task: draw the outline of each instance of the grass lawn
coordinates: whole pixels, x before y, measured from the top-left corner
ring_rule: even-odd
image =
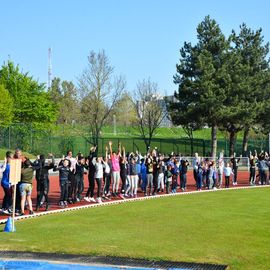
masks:
[[[1,233],[1,249],[40,252],[54,252],[80,254],[99,254],[154,259],[161,259],[192,262],[199,262],[225,264],[229,265],[231,269],[270,269],[270,258],[269,254],[270,242],[270,213],[269,202],[270,188],[262,189],[235,190],[170,197],[90,209],[47,216],[16,222],[16,233]]]

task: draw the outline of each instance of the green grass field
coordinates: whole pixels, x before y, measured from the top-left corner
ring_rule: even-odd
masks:
[[[43,217],[16,222],[16,233],[1,233],[1,249],[38,252],[53,252],[79,254],[95,254],[121,256],[162,260],[161,259],[191,262],[199,262],[223,264],[229,265],[231,269],[270,269],[269,249],[270,231],[270,213],[269,202],[270,188],[262,189],[234,190],[163,198],[98,208],[88,209]]]

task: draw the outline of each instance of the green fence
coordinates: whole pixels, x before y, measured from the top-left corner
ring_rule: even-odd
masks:
[[[25,126],[16,125],[8,128],[4,128],[0,129],[0,148],[14,149],[18,147],[25,151],[35,154],[48,153],[50,152],[55,154],[55,156],[60,157],[70,148],[75,153],[81,152],[84,154],[88,154],[91,145],[87,139],[83,137],[66,135],[64,136],[53,136],[49,131],[33,130],[30,125],[27,129]],[[174,139],[158,138],[154,138],[151,143],[151,147],[157,147],[160,152],[167,154],[171,152],[180,153],[186,156],[191,156],[191,143],[189,139],[185,138]],[[142,138],[119,138],[115,137],[107,138],[99,138],[99,154],[105,153],[105,146],[112,140],[115,151],[120,141],[125,147],[127,152],[134,152],[138,150],[143,153],[146,151],[146,146]],[[209,156],[211,149],[211,140],[194,139],[193,146],[193,153],[197,152],[202,156]],[[248,150],[268,150],[268,140],[263,139],[261,140],[250,140]],[[223,151],[227,157],[229,146],[228,140],[223,139],[218,141],[218,152]],[[236,153],[239,155],[242,151],[242,143],[240,140],[236,142]]]

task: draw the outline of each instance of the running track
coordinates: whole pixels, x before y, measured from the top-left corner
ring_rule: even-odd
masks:
[[[58,205],[60,195],[59,184],[59,179],[58,175],[50,175],[50,190],[49,195],[50,207],[49,212],[53,211],[58,212],[57,210],[61,208]],[[238,171],[238,183],[237,187],[249,187],[249,173],[246,171]],[[191,171],[189,171],[187,177],[187,191],[190,192],[195,191],[195,183]],[[70,209],[82,206],[86,206],[90,204],[96,204],[94,203],[90,203],[85,201],[81,201],[74,204],[69,204],[68,208]],[[36,182],[34,179],[33,184],[33,190],[32,194],[33,208],[35,211],[36,201]],[[88,179],[86,174],[84,178],[85,187],[83,195],[86,193],[88,186]],[[0,221],[1,223],[9,217],[4,214],[0,214]],[[0,194],[0,200],[2,206],[3,191],[1,187]],[[144,197],[144,195],[138,187],[138,197]],[[113,198],[108,202],[119,201],[123,201],[119,198]],[[39,212],[35,213],[43,213],[44,215],[46,211],[41,207]],[[232,184],[230,182],[230,188],[233,188]],[[27,216],[28,212],[26,209],[25,213]],[[182,192],[179,188],[178,192]],[[158,193],[158,195],[162,195],[162,193]],[[130,200],[129,198],[125,200]]]

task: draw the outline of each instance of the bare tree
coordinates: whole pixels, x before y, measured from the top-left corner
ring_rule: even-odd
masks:
[[[101,132],[106,120],[112,111],[115,105],[120,98],[126,84],[124,78],[120,76],[113,76],[114,68],[110,65],[109,60],[103,49],[101,52],[97,53],[91,51],[88,57],[88,65],[79,79],[79,89],[83,120],[90,126],[88,137],[88,142],[98,147],[98,142],[101,135]]]
[[[147,149],[150,147],[152,139],[156,132],[158,127],[160,127],[163,120],[166,116],[166,105],[165,100],[161,98],[158,94],[158,89],[157,84],[152,82],[148,79],[137,83],[137,88],[134,95],[134,100],[136,108],[137,116],[137,125],[143,139],[145,143]]]

